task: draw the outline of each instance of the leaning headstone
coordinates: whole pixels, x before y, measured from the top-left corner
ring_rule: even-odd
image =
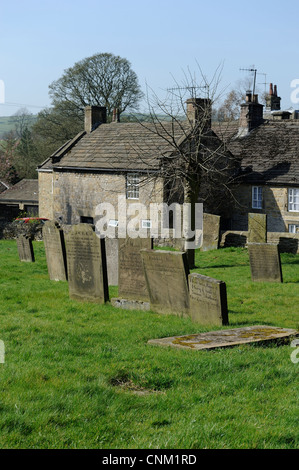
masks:
[[[220,216],[215,215],[211,214],[205,213],[203,215],[203,233],[202,240],[201,251],[207,251],[215,249],[218,249],[220,236]]]
[[[225,282],[206,276],[196,273],[189,274],[190,315],[192,321],[205,325],[228,325],[227,295]]]
[[[108,281],[108,285],[112,285],[114,286],[118,285],[118,239],[116,238],[110,238],[106,237],[105,240],[106,255],[107,263]]]
[[[17,243],[18,253],[20,261],[25,262],[34,262],[35,260],[33,247],[31,238],[27,235],[19,234],[16,239]]]
[[[97,236],[90,224],[79,224],[73,226],[71,230],[65,235],[68,271],[69,294],[71,299],[93,302],[103,303],[109,300],[105,247],[105,240]]]
[[[252,281],[273,282],[282,282],[282,276],[281,261],[280,256],[279,249],[277,244],[257,243],[249,243],[248,246],[249,257],[250,261],[251,275]]]
[[[66,255],[64,237],[63,231],[58,224],[53,221],[46,221],[43,227],[43,239],[45,248],[46,258],[49,276],[51,280],[59,281],[63,281],[67,280],[67,272]]]
[[[128,299],[133,299],[143,301],[148,301],[149,297],[146,283],[144,273],[140,249],[151,249],[153,245],[153,238],[118,238],[119,247],[118,250],[119,261],[118,284],[118,296]]]
[[[151,309],[159,313],[174,314],[180,316],[189,316],[189,303],[188,278],[189,270],[186,252],[167,251],[159,250],[142,250],[141,253],[143,261],[144,269],[149,295]]]
[[[267,241],[267,215],[265,214],[253,213],[249,213],[248,216],[248,243],[266,243]]]

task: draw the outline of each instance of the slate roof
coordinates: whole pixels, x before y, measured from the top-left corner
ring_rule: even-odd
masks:
[[[246,137],[231,140],[228,146],[231,152],[236,156],[241,157],[241,173],[243,182],[251,184],[262,184],[299,185],[299,121],[295,120],[283,121],[268,121],[251,131]]]
[[[169,136],[174,134],[176,142],[182,142],[188,134],[187,125],[182,123],[176,125],[169,122],[163,123],[163,128],[164,137],[157,134],[154,124],[148,123],[125,123],[117,123],[103,124],[89,134],[82,132],[62,146],[47,160],[39,168],[43,170],[57,169],[100,170],[106,171],[143,170],[155,170],[159,168],[161,156],[169,154],[173,151],[173,147],[169,144]],[[228,124],[224,123],[213,123],[212,127],[213,131],[211,135],[217,135],[221,140],[226,141],[228,150],[241,162],[240,173],[243,182],[250,184],[262,184],[299,185],[299,120],[287,120],[277,121],[269,120],[250,132],[247,136],[240,138],[234,138],[237,134],[239,123],[235,121]]]
[[[154,124],[150,123],[118,123],[103,124],[89,134],[83,133],[77,135],[73,141],[70,141],[63,146],[38,168],[45,170],[52,168],[74,169],[115,170],[155,170],[159,168],[162,155],[170,154],[175,148],[169,143],[170,137],[174,136],[175,141],[178,143],[182,142],[188,135],[188,127],[185,123],[175,124],[168,122],[163,123],[163,129],[160,125],[157,131],[162,132],[162,135],[158,135]]]
[[[38,179],[24,179],[19,182],[7,190],[0,194],[0,204],[13,203],[18,203],[20,202],[38,204]]]

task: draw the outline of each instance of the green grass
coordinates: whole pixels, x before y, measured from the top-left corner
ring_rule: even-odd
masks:
[[[288,345],[248,345],[210,351],[192,351],[158,347],[147,344],[148,339],[201,332],[209,330],[187,319],[147,312],[115,309],[109,304],[103,306],[90,303],[81,303],[69,299],[67,283],[50,281],[47,272],[43,242],[34,242],[36,263],[21,263],[18,259],[15,241],[0,241],[0,339],[4,341],[6,350],[5,363],[0,365],[0,448],[190,449],[241,448],[298,449],[298,366],[289,359],[293,349]],[[298,308],[299,290],[299,256],[282,254],[283,284],[251,283],[247,250],[240,249],[222,249],[217,251],[197,253],[197,272],[226,281],[227,287],[230,325],[226,328],[263,324],[292,328],[299,328]],[[111,297],[117,295],[117,287],[109,289]]]

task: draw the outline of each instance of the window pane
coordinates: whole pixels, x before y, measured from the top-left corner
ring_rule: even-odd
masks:
[[[127,177],[127,198],[130,199],[138,199],[139,197],[139,185],[140,179],[138,174],[136,174],[132,173],[134,174],[128,174]]]
[[[291,224],[287,227],[289,228],[289,233],[299,233],[299,225]]]
[[[254,208],[261,209],[262,207],[262,187],[252,187],[252,207]]]
[[[299,213],[299,189],[297,188],[289,188],[288,193],[288,201],[289,211],[298,211]]]

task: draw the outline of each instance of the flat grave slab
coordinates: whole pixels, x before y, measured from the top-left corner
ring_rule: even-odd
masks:
[[[146,311],[150,310],[150,303],[145,301],[127,299],[117,298],[111,298],[111,303],[115,308],[119,308],[129,310],[146,310]]]
[[[294,329],[289,329],[271,326],[259,325],[249,327],[229,329],[218,331],[212,331],[203,333],[154,339],[149,340],[148,343],[156,345],[187,349],[198,350],[214,349],[220,347],[229,347],[237,345],[267,341],[276,341],[280,339],[285,339],[299,335],[299,331]]]

